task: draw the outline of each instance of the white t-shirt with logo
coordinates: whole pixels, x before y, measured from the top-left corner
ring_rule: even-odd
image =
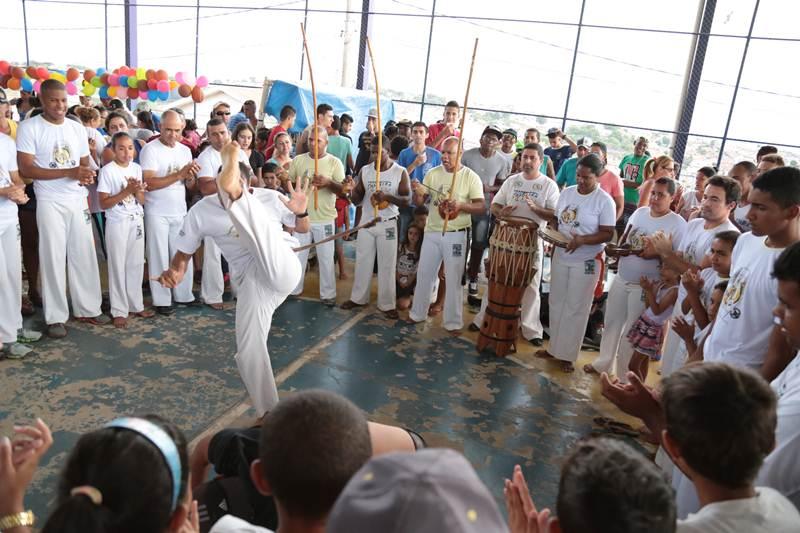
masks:
[[[748,204],[743,206],[738,205],[733,212],[733,218],[736,224],[740,227],[742,232],[748,232],[752,230],[751,225],[747,218],[747,215],[752,205]]]
[[[375,210],[370,200],[376,189],[376,184],[375,180],[376,174],[374,163],[371,163],[361,168],[359,178],[363,184],[365,190],[365,194],[361,204],[362,209],[361,222],[364,223],[373,219],[375,214]],[[380,187],[381,191],[394,196],[398,196],[398,190],[404,169],[403,167],[396,163],[392,163],[389,169],[381,171],[380,178]],[[393,203],[389,203],[388,207],[378,211],[378,216],[382,219],[387,219],[399,215],[399,207]]]
[[[556,216],[558,223],[558,231],[568,238],[573,234],[580,235],[590,235],[598,232],[600,226],[614,227],[616,223],[616,209],[613,199],[598,186],[590,193],[585,195],[578,192],[577,186],[566,187],[561,193],[556,206]],[[567,253],[565,249],[557,247],[553,258],[568,265],[577,265],[588,260],[594,259],[604,248],[605,244],[580,245],[573,253]]]
[[[632,214],[628,222],[626,243],[630,244],[633,249],[643,249],[645,245],[645,238],[660,232],[672,238],[673,247],[677,247],[683,237],[687,224],[682,217],[671,211],[660,217],[652,217],[650,207],[646,206],[638,209]],[[645,259],[635,255],[621,257],[619,261],[618,274],[623,280],[629,283],[637,283],[642,276],[655,280],[659,278],[659,259]]]
[[[33,154],[35,166],[45,169],[70,169],[80,166],[80,159],[89,155],[88,137],[84,126],[67,118],[60,124],[54,124],[45,120],[42,114],[19,123],[16,140],[18,152]],[[38,201],[49,201],[60,202],[87,197],[87,189],[79,184],[78,180],[67,177],[65,172],[65,177],[49,180],[34,180],[34,190]]]
[[[163,177],[176,172],[192,161],[192,155],[190,149],[181,143],[177,143],[172,147],[167,146],[159,139],[154,139],[143,147],[140,153],[140,164],[143,171],[153,171],[156,177]],[[185,186],[183,181],[179,180],[164,188],[145,192],[145,210],[148,215],[167,216],[182,216],[186,214]]]
[[[795,533],[800,531],[800,513],[788,499],[773,489],[766,487],[756,487],[756,497],[708,503],[696,513],[690,515],[684,520],[678,520],[676,533],[754,533],[758,532],[781,533]]]
[[[12,138],[6,134],[0,133],[0,188],[4,188],[9,187],[13,184],[10,173],[18,170],[17,163],[17,155],[16,146]],[[0,196],[0,226],[4,227],[10,223],[18,224],[18,207],[16,203],[4,196]]]
[[[717,234],[724,231],[734,231],[739,233],[738,229],[730,220],[726,220],[721,224],[711,229],[706,229],[704,225],[706,221],[703,219],[693,219],[687,223],[686,229],[677,250],[683,254],[683,258],[688,261],[693,265],[699,265],[710,250],[711,243]],[[681,305],[687,294],[686,290],[681,283],[679,287],[678,297],[674,309],[673,316],[682,316]]]
[[[236,283],[241,285],[248,267],[254,260],[248,250],[240,243],[238,231],[220,202],[218,195],[214,194],[203,198],[190,209],[185,219],[177,241],[177,249],[191,255],[198,249],[205,237],[212,237],[231,267],[232,274]],[[266,209],[268,224],[274,224],[278,230],[282,231],[283,225],[294,227],[296,223],[295,215],[280,201],[281,194],[274,190],[257,188],[252,190],[253,197],[262,203]],[[294,246],[298,246],[298,241],[287,233],[283,233],[284,238]]]
[[[731,277],[724,295],[716,318],[714,327],[705,346],[704,355],[705,361],[717,361],[745,367],[756,368],[760,367],[765,358],[773,323],[772,311],[778,303],[777,292],[777,280],[771,276],[773,264],[784,248],[771,248],[766,245],[766,236],[758,237],[749,232],[740,236],[733,250],[731,268]]]
[[[526,179],[523,172],[511,176],[505,180],[491,203],[506,206],[513,206],[514,210],[510,216],[531,219],[541,227],[545,227],[548,223],[532,211],[526,201],[528,197],[539,207],[555,210],[560,194],[557,184],[542,173],[536,179]]]
[[[780,375],[770,384],[778,397],[777,410],[776,444],[774,449],[766,458],[760,470],[756,481],[756,485],[772,487],[788,498],[796,507],[800,508],[800,452],[800,353],[798,353]]]
[[[113,161],[103,166],[100,170],[97,191],[99,193],[106,193],[112,196],[117,194],[128,186],[128,177],[136,178],[140,183],[142,180],[142,171],[140,166],[134,162],[130,162],[127,167],[123,167]],[[143,209],[136,199],[135,195],[131,194],[106,211],[106,220],[110,223],[122,220],[128,218],[132,215],[137,216],[143,215]]]
[[[198,179],[205,178],[216,178],[219,174],[220,168],[222,165],[221,152],[217,150],[212,146],[208,146],[197,158],[197,164],[201,167],[197,175]],[[245,163],[249,166],[249,162],[243,150],[238,151],[239,156],[238,158],[239,162]]]

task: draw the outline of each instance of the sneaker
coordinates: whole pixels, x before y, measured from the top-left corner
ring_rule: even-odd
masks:
[[[26,329],[21,329],[17,337],[17,343],[31,343],[39,341],[43,337],[42,333],[37,331]]]
[[[476,296],[478,293],[478,285],[477,280],[470,280],[468,284],[468,294],[471,295]]]
[[[363,307],[366,305],[362,304],[358,304],[352,301],[353,300],[349,300],[345,302],[339,307],[342,309],[347,310],[359,307]]]
[[[332,299],[322,299],[320,300],[322,304],[328,307],[335,307],[336,303],[335,299],[331,298]]]
[[[93,325],[100,326],[107,325],[111,323],[111,319],[108,315],[100,314],[94,317],[80,317],[77,319],[81,322],[86,323]]]
[[[51,338],[56,339],[60,339],[66,337],[67,331],[63,323],[57,323],[53,324],[49,324],[47,330],[47,335]]]
[[[4,356],[11,360],[18,359],[22,359],[33,351],[32,348],[18,342],[8,345],[4,346],[2,350]]]
[[[478,332],[480,331],[480,327],[474,323],[470,323],[468,326],[468,330],[472,332]]]
[[[156,306],[155,308],[157,313],[161,315],[168,316],[172,315],[176,312],[173,306]]]
[[[533,346],[540,347],[543,345],[543,339],[541,338],[534,338],[530,340],[530,341]]]
[[[177,302],[178,305],[184,307],[198,307],[203,305],[203,301],[202,303],[199,299],[194,299],[194,300],[187,302]]]

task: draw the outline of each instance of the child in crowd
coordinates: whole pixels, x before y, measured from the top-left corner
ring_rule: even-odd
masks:
[[[643,290],[647,308],[637,321],[633,325],[627,334],[634,351],[629,364],[629,370],[637,374],[643,382],[646,378],[650,359],[656,361],[660,360],[660,354],[664,333],[664,326],[671,316],[674,305],[677,299],[679,274],[676,270],[662,263],[660,271],[661,282],[655,282],[645,277],[640,278],[640,285]]]
[[[341,197],[337,197],[335,204],[337,213],[336,228],[337,233],[350,230],[350,221],[349,212],[350,202],[348,198]],[[335,243],[336,260],[338,263],[339,275],[338,280],[344,280],[348,279],[345,269],[345,262],[343,242],[343,238],[336,238]]]
[[[412,224],[424,229],[426,225],[429,212],[427,206],[423,205],[415,206],[413,213],[413,220]]]
[[[705,315],[707,318],[707,323],[702,328],[699,321],[696,317],[694,323],[690,322],[686,317],[677,317],[672,325],[673,329],[684,342],[686,346],[688,355],[687,363],[697,360],[694,356],[699,346],[701,346],[710,333],[720,305],[728,284],[728,279],[716,283],[710,291],[710,298],[706,307]]]
[[[143,208],[146,185],[142,180],[142,169],[134,160],[134,141],[127,132],[121,132],[114,135],[111,143],[116,158],[100,170],[98,187],[99,203],[101,208],[106,211],[107,220],[105,236],[108,253],[109,293],[114,327],[127,328],[127,318],[130,312],[142,318],[150,318],[154,316],[154,311],[143,308],[142,282],[144,263],[144,235]]]
[[[262,168],[262,178],[265,188],[275,190],[282,194],[286,194],[286,191],[282,188],[282,183],[279,177],[280,171],[282,170],[280,166],[273,162],[266,162]]]
[[[413,224],[409,226],[404,243],[399,246],[396,271],[397,281],[396,289],[397,305],[397,310],[406,310],[410,308],[412,301],[416,279],[417,268],[420,256],[424,231],[423,227]]]

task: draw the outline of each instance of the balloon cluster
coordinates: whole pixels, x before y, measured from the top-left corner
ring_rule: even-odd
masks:
[[[195,77],[183,72],[177,72],[173,78],[163,69],[156,70],[123,66],[110,71],[103,68],[95,70],[87,69],[82,72],[73,67],[63,70],[50,70],[45,67],[28,66],[27,68],[12,65],[0,59],[0,87],[14,90],[33,91],[38,92],[43,81],[49,79],[55,79],[65,84],[66,92],[70,95],[82,94],[88,96],[98,93],[101,98],[125,98],[155,101],[160,100],[165,101],[176,98],[191,96],[194,102],[201,103],[204,99],[203,89],[207,87],[209,82],[206,76]]]

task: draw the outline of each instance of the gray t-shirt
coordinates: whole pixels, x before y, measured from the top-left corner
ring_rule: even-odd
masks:
[[[462,164],[475,172],[480,178],[485,187],[495,185],[496,181],[501,182],[509,175],[511,168],[511,162],[496,150],[489,158],[484,158],[480,153],[479,148],[473,148],[465,151],[462,155]],[[485,197],[487,209],[491,204],[494,193],[485,193]]]

